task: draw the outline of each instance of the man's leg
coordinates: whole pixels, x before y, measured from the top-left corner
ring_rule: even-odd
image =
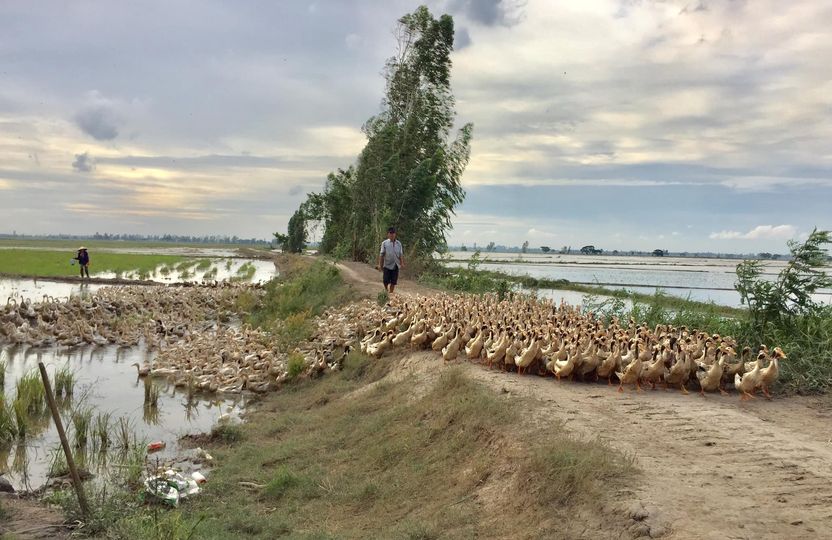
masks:
[[[390,288],[389,292],[392,294],[394,291],[396,284],[397,286],[397,281],[399,270],[398,266],[395,269],[390,271]]]

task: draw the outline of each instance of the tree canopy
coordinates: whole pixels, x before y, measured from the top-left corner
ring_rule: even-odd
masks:
[[[323,192],[310,194],[299,210],[306,220],[321,220],[325,226],[319,250],[356,260],[371,260],[390,225],[397,227],[400,239],[410,257],[430,257],[433,252],[446,248],[445,234],[450,226],[455,207],[463,201],[465,193],[461,185],[461,176],[469,160],[472,124],[463,125],[454,139],[449,140],[455,117],[454,100],[450,87],[451,52],[453,48],[454,28],[452,17],[447,14],[435,19],[424,5],[399,19],[396,32],[397,50],[385,65],[386,90],[381,112],[367,121],[362,128],[368,140],[354,165],[329,174]]]

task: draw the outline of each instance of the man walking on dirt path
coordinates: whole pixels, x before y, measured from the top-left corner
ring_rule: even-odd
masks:
[[[403,250],[402,243],[396,239],[397,233],[394,227],[388,228],[388,238],[382,242],[378,261],[377,270],[383,271],[383,283],[386,291],[392,294],[397,284],[399,269],[404,267]]]
[[[79,261],[80,271],[80,275],[82,279],[86,276],[89,280],[90,277],[88,268],[90,260],[88,252],[86,247],[83,246],[78,249],[77,256],[74,258]]]

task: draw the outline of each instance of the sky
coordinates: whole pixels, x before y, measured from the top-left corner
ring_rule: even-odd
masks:
[[[458,123],[474,123],[471,159],[462,180],[468,196],[456,212],[448,243],[579,247],[588,243],[604,249],[734,252],[785,252],[787,240],[804,238],[813,228],[832,229],[832,10],[832,3],[811,0],[771,1],[507,0],[158,1],[129,2],[81,1],[0,2],[0,233],[110,233],[220,235],[262,238],[286,229],[288,219],[309,191],[321,191],[328,172],[351,165],[365,142],[360,126],[381,108],[384,60],[395,52],[394,21],[424,2],[436,16],[450,12],[456,24],[452,77]]]

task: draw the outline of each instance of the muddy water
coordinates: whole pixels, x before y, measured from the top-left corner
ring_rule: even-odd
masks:
[[[154,355],[140,347],[128,349],[109,346],[60,351],[53,349],[39,350],[7,347],[0,349],[0,360],[6,362],[5,394],[8,402],[14,398],[16,380],[26,373],[37,368],[38,358],[43,361],[51,375],[57,369],[68,365],[73,371],[77,380],[72,404],[62,416],[71,441],[73,437],[68,410],[80,404],[93,407],[95,412],[112,413],[113,422],[120,417],[128,417],[139,438],[148,441],[164,441],[167,448],[155,454],[163,458],[174,457],[179,449],[178,440],[183,434],[209,431],[222,415],[238,416],[245,406],[246,396],[197,396],[189,400],[184,389],[180,390],[163,380],[155,379],[161,390],[156,411],[146,410],[144,406],[145,379],[138,379],[136,367],[130,364],[150,361]],[[22,444],[0,451],[0,468],[17,489],[34,489],[46,483],[52,453],[60,444],[53,422],[46,419],[39,422],[34,434]],[[96,473],[92,459],[86,467]],[[110,432],[115,436],[115,425]]]

